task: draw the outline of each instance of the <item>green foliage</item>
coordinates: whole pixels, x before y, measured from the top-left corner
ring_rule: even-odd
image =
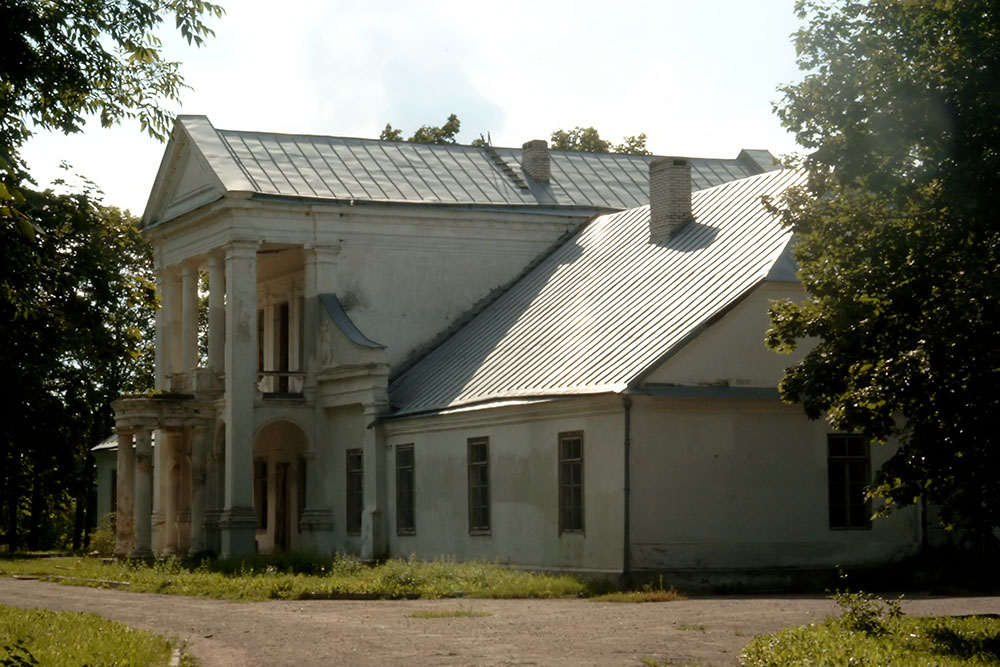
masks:
[[[177,62],[165,59],[157,32],[167,17],[189,44],[200,46],[213,32],[202,17],[221,17],[223,8],[203,0],[136,0],[126,3],[92,0],[54,3],[41,0],[18,0],[3,3],[3,20],[0,24],[0,42],[4,45],[0,59],[0,217],[31,237],[36,227],[27,209],[21,183],[28,181],[27,168],[19,159],[19,149],[36,128],[73,133],[82,131],[86,115],[96,114],[105,128],[127,119],[137,119],[142,130],[161,140],[167,136],[173,118],[160,101],[177,100],[185,85]]]
[[[27,610],[0,605],[0,665],[22,667],[37,665],[56,667],[76,667],[80,665],[121,665],[125,666],[168,665],[173,647],[171,642],[162,637],[106,620],[95,614],[65,612],[61,613],[38,609]]]
[[[91,554],[95,552],[102,557],[109,557],[113,555],[116,544],[115,523],[115,513],[111,512],[99,518],[98,529],[91,533],[89,547]]]
[[[89,449],[109,434],[114,420],[109,403],[121,393],[148,388],[152,375],[152,315],[156,298],[151,272],[151,251],[138,232],[137,219],[93,202],[90,190],[72,196],[25,191],[26,204],[41,233],[31,240],[11,226],[0,226],[0,244],[4,249],[4,261],[0,266],[0,363],[5,376],[0,393],[6,416],[0,423],[0,535],[12,552],[23,542],[32,550],[64,546],[69,542],[79,549],[93,470]]]
[[[550,137],[550,147],[553,149],[605,153],[652,155],[646,148],[647,137],[645,133],[634,136],[628,136],[623,139],[622,143],[615,145],[601,138],[598,131],[592,127],[583,128],[578,126],[571,130],[555,130]]]
[[[417,129],[413,135],[405,141],[417,143],[444,144],[457,144],[456,137],[462,124],[456,114],[450,114],[442,126],[436,126],[424,125]],[[380,140],[403,141],[401,130],[394,128],[388,122],[380,135]]]
[[[838,667],[843,665],[946,666],[997,664],[1000,659],[1000,619],[987,617],[900,618],[892,623],[887,631],[879,635],[855,630],[850,619],[843,616],[822,623],[785,629],[775,634],[756,637],[744,648],[739,662],[746,667],[776,667],[793,664]]]
[[[784,88],[778,116],[810,153],[801,163],[808,172],[808,187],[785,196],[782,216],[798,237],[795,254],[808,298],[802,303],[781,302],[773,306],[767,342],[774,349],[790,351],[803,339],[819,340],[803,360],[789,368],[780,387],[785,400],[801,402],[810,418],[826,416],[835,429],[860,432],[877,442],[896,437],[902,446],[877,474],[871,493],[886,500],[884,511],[917,502],[921,496],[942,506],[944,519],[978,544],[997,543],[992,531],[1000,525],[1000,391],[1000,237],[995,211],[1000,209],[1000,83],[1000,6],[990,0],[883,2],[801,0],[796,9],[807,25],[796,35],[799,67],[807,73],[800,83]]]
[[[105,586],[112,582],[127,583],[127,590],[242,600],[331,598],[532,598],[577,597],[587,592],[584,584],[573,577],[530,573],[482,562],[428,561],[394,559],[372,566],[347,555],[321,561],[309,556],[299,555],[287,557],[257,557],[250,559],[189,561],[175,558],[158,561],[150,565],[141,562],[106,563],[90,558],[0,559],[0,575],[28,574],[76,585]]]
[[[885,636],[890,633],[903,615],[901,609],[901,600],[886,600],[864,591],[854,592],[847,590],[842,591],[838,590],[831,597],[838,605],[842,611],[839,621],[843,626],[850,631],[863,633],[875,637]]]

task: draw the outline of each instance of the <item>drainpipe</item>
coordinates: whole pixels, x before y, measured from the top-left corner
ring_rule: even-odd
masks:
[[[625,586],[631,588],[630,523],[630,457],[631,435],[631,414],[632,400],[630,396],[622,394],[622,399],[624,410],[624,467],[623,506],[624,510],[622,574]]]

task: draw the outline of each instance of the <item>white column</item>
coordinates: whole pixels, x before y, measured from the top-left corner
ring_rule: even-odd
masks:
[[[164,273],[161,307],[164,324],[163,352],[163,365],[168,387],[171,383],[170,376],[181,371],[181,305],[180,301],[181,281],[176,272],[168,268]]]
[[[152,501],[152,470],[151,431],[147,428],[137,428],[135,432],[135,472],[134,524],[135,540],[132,549],[131,557],[144,558],[152,556],[151,541]]]
[[[164,503],[164,511],[165,517],[162,555],[171,556],[178,554],[178,521],[180,474],[178,458],[182,444],[182,434],[175,429],[161,430],[164,435],[163,452],[161,459],[164,467],[164,477],[166,484]]]
[[[385,479],[385,451],[381,426],[377,424],[363,430],[363,462],[364,508],[362,516],[362,535],[361,558],[365,560],[373,560],[384,556],[386,552],[384,514],[386,486]],[[372,424],[380,414],[382,405],[364,405],[364,424]]]
[[[156,270],[156,284],[157,292],[160,296],[160,303],[155,313],[154,382],[155,390],[169,390],[169,384],[167,367],[168,363],[166,345],[168,337],[167,330],[167,319],[165,311],[166,291],[166,270],[159,266]]]
[[[116,516],[116,543],[114,555],[118,558],[123,558],[129,555],[132,546],[133,536],[132,518],[133,514],[134,462],[133,443],[133,431],[125,429],[118,429],[117,434],[118,443],[117,452],[117,493]]]
[[[189,382],[189,390],[193,388],[193,378],[192,373],[198,366],[198,266],[192,261],[183,266],[181,274],[181,352],[180,371],[188,374]]]
[[[225,482],[225,508],[220,522],[223,557],[246,554],[253,552],[256,521],[253,505],[253,466],[254,404],[256,389],[257,330],[256,326],[257,262],[256,252],[259,244],[251,241],[237,241],[228,245],[226,259],[226,304],[225,391],[224,417],[226,433]]]
[[[314,247],[305,249],[302,322],[303,330],[303,345],[300,369],[306,373],[306,386],[315,385],[315,375],[318,370],[320,352],[317,348],[321,310],[318,294],[335,291],[333,271],[335,257],[339,252],[339,246],[331,247]]]
[[[191,478],[190,529],[190,539],[189,554],[197,554],[206,550],[205,531],[207,457],[212,433],[212,423],[207,422],[194,427],[190,462]]]
[[[209,258],[209,321],[208,344],[208,366],[214,373],[219,374],[224,373],[225,333],[225,268],[224,257],[217,253],[213,253]]]

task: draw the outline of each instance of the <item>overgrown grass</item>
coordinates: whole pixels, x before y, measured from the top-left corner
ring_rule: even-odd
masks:
[[[640,590],[620,591],[614,591],[593,596],[591,600],[597,602],[633,603],[658,602],[668,602],[682,600],[686,600],[687,596],[672,586],[668,588],[663,588],[663,579],[661,575],[656,586],[648,583],[643,585]]]
[[[393,559],[372,567],[354,558],[341,556],[330,559],[299,555],[279,557],[195,561],[172,559],[151,563],[107,563],[91,558],[12,559],[0,560],[0,575],[31,575],[64,583],[102,587],[120,585],[131,591],[187,595],[239,600],[334,598],[546,598],[583,596],[587,590],[583,582],[571,576],[527,573],[484,562],[426,561]]]
[[[832,596],[842,608],[842,614],[819,624],[784,629],[775,634],[756,637],[744,648],[740,659],[742,665],[757,667],[802,664],[822,666],[859,665],[890,665],[899,666],[934,665],[939,666],[981,664],[1000,665],[1000,618],[993,616],[918,618],[903,618],[898,602],[886,601],[865,593],[852,593],[848,591]]]
[[[421,610],[408,614],[408,617],[426,619],[455,618],[472,618],[487,617],[493,615],[489,612],[476,611],[471,609],[454,609],[450,610]]]
[[[27,610],[0,605],[0,665],[27,667],[34,665],[57,667],[77,667],[81,665],[114,665],[129,666],[168,665],[173,647],[169,640],[145,631],[133,629],[88,613],[60,613],[37,609]]]
[[[646,589],[635,591],[622,591],[609,593],[596,596],[589,598],[593,601],[598,602],[633,603],[658,602],[668,602],[688,599],[686,595],[672,587],[667,589]]]

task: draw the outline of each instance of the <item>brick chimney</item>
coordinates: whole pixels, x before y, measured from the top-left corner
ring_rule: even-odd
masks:
[[[522,151],[521,165],[523,172],[527,174],[531,179],[543,183],[548,183],[550,179],[550,157],[548,145],[545,140],[533,140],[523,144]]]
[[[691,170],[689,161],[685,158],[675,157],[665,157],[651,162],[649,166],[650,172],[650,242],[654,243],[667,241],[681,228],[692,219],[691,200]]]

